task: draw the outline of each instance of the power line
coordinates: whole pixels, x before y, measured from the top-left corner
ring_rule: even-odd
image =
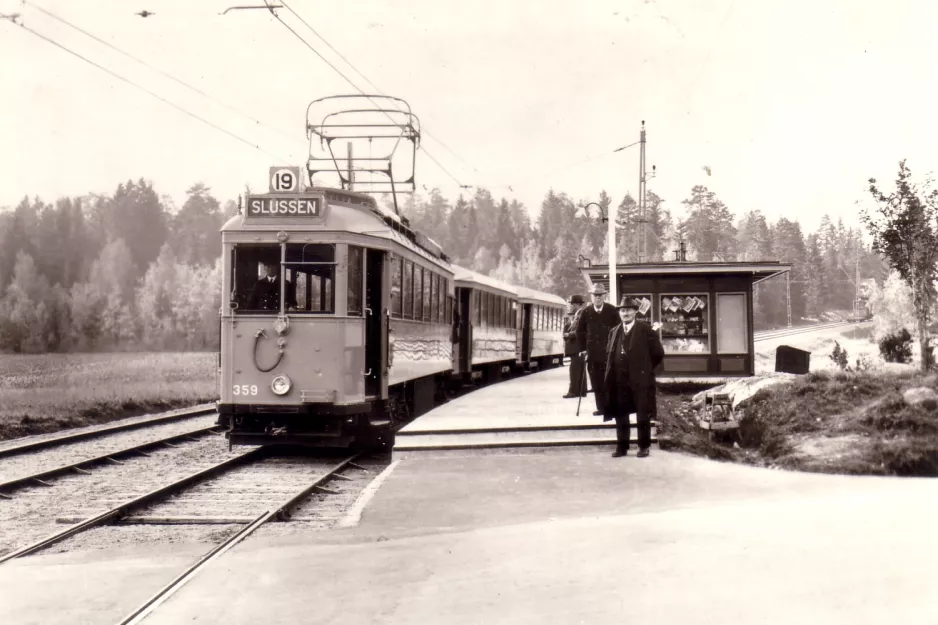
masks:
[[[181,112],[251,147],[285,163],[289,163],[290,161],[267,151],[255,144],[232,132],[213,123],[134,82],[68,48],[52,39],[43,35],[21,23],[13,22],[31,34],[51,44],[101,70],[122,81],[175,108]]]
[[[282,4],[331,50],[337,55],[376,91],[381,95],[388,96],[379,88],[350,61],[321,35],[308,23],[286,2],[282,0]],[[478,172],[478,169],[474,167],[435,136],[427,130],[423,130],[424,134],[431,138],[474,171]],[[447,172],[448,175],[452,176]]]
[[[56,20],[85,35],[148,68],[178,83],[229,110],[250,120],[258,125],[263,126],[295,141],[298,141],[297,137],[279,129],[268,125],[253,117],[231,106],[176,77],[138,58],[114,45],[75,25],[34,3],[23,0],[27,4],[51,18]]]

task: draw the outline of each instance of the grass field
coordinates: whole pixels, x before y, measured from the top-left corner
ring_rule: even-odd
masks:
[[[211,401],[216,398],[216,353],[136,353],[0,355],[0,440],[106,422],[121,418]]]

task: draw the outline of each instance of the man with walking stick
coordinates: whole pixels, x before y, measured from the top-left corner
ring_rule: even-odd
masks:
[[[581,349],[576,334],[576,325],[579,318],[579,314],[585,304],[584,298],[579,293],[569,297],[566,314],[563,323],[564,355],[570,357],[569,384],[567,393],[563,395],[563,398],[581,397],[586,395],[584,360],[580,353]]]
[[[592,302],[579,313],[579,319],[576,325],[576,336],[581,349],[581,355],[586,357],[586,366],[594,394],[596,409],[593,416],[602,415],[605,408],[606,400],[604,381],[606,358],[606,348],[610,330],[619,324],[619,316],[614,306],[605,302],[606,288],[597,282],[590,291]]]

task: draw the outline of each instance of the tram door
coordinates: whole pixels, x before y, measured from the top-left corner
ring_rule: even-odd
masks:
[[[366,318],[365,339],[366,343],[365,354],[365,395],[376,398],[382,395],[382,383],[386,375],[387,364],[387,312],[383,304],[384,252],[367,248],[366,255],[365,297]]]
[[[523,311],[522,324],[522,351],[521,356],[522,362],[526,363],[530,360],[532,339],[532,304],[522,304]]]
[[[472,290],[464,288],[457,288],[456,293],[459,316],[459,368],[459,372],[468,372],[471,368],[472,335],[471,312],[471,300]]]

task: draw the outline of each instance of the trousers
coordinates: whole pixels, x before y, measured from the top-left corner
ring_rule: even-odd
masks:
[[[607,403],[606,398],[604,379],[605,373],[605,362],[600,359],[594,359],[590,358],[587,362],[587,368],[594,395],[597,411],[604,411]]]
[[[570,357],[569,377],[570,378],[568,394],[576,396],[586,396],[584,369],[584,361],[582,356],[576,354]]]
[[[639,449],[646,449],[651,447],[651,434],[650,415],[647,414],[637,413],[636,417],[637,441]],[[617,436],[617,446],[621,449],[627,449],[631,440],[631,427],[629,415],[615,416]]]

